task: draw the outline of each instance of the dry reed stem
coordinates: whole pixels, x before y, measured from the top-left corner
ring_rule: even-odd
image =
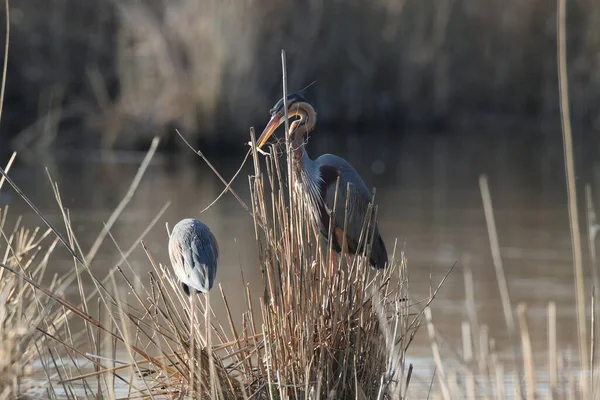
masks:
[[[9,0],[5,0],[5,47],[3,64],[2,77],[2,82],[0,90],[0,119],[1,121],[3,111],[4,99],[6,85],[7,69],[9,49],[10,37],[10,13]]]
[[[431,311],[428,306],[424,311],[427,324],[427,328],[432,349],[434,361],[436,366],[436,375],[438,379],[438,383],[441,389],[441,393],[443,398],[447,400],[451,399],[449,389],[446,382],[445,375],[446,375],[443,366],[440,353],[432,318]]]
[[[500,253],[500,248],[493,210],[492,201],[486,175],[480,175],[479,182],[484,209],[489,238],[490,245],[498,286],[500,292],[503,311],[508,332],[513,345],[514,362],[517,364],[517,375],[516,380],[519,381],[519,377],[523,375],[520,366],[520,361],[519,357],[520,351],[520,346],[516,332],[515,321],[510,299],[509,292],[503,265]]]
[[[558,383],[558,378],[557,374],[558,370],[557,361],[557,349],[556,326],[556,304],[553,302],[548,302],[548,353],[549,383],[550,399],[554,398],[554,393],[557,389]]]
[[[15,152],[13,152],[5,168],[6,173],[8,173],[13,163],[16,158],[17,153]],[[5,181],[5,177],[3,176],[1,177],[0,178],[0,190],[1,190],[3,186]]]
[[[465,371],[465,376],[466,394],[468,400],[475,400],[475,382],[473,370],[473,348],[471,332],[468,322],[464,321],[461,326],[462,330],[463,353],[463,357],[466,364]]]
[[[128,204],[133,197],[144,175],[146,170],[150,163],[157,149],[160,140],[158,137],[154,137],[151,143],[151,145],[142,162],[126,194],[111,215],[89,251],[85,257],[86,264],[89,266],[92,262],[97,252],[102,244],[107,233],[112,227]]]
[[[246,211],[250,212],[250,210],[246,204],[237,194],[231,187],[231,185],[245,164],[246,160],[252,149],[247,154],[240,166],[238,170],[229,182],[226,181],[200,150],[196,150],[185,138],[176,128],[176,132],[178,135],[191,150],[205,161],[205,162],[211,169],[215,174],[226,186],[222,193],[208,206],[199,212],[202,213],[212,206],[226,191],[230,191],[235,198]],[[253,144],[252,148],[256,148]]]
[[[575,280],[576,302],[579,355],[582,369],[585,373],[580,380],[583,398],[588,398],[589,394],[588,380],[584,378],[590,368],[586,334],[585,292],[583,276],[582,254],[578,213],[572,136],[571,131],[566,50],[566,0],[557,0],[557,53],[560,105],[564,150],[564,158],[568,200],[568,204]]]
[[[536,391],[535,368],[533,359],[533,355],[526,313],[526,308],[525,304],[521,303],[517,306],[517,311],[521,334],[522,349],[526,383],[526,394],[528,400],[535,400],[536,396]]]
[[[586,209],[586,214],[588,234],[588,243],[591,261],[591,265],[592,275],[596,298],[600,289],[600,278],[598,272],[597,257],[596,240],[599,227],[597,223],[597,219],[592,194],[592,186],[588,183],[585,187]]]
[[[596,371],[595,354],[595,350],[596,326],[595,328],[596,320],[596,307],[595,288],[593,285],[591,293],[591,299],[590,304],[591,304],[590,339],[590,364],[591,368],[590,373],[590,386],[591,394],[593,397],[596,395],[595,388],[595,375]]]

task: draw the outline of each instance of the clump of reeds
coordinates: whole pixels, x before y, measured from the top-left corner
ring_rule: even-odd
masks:
[[[35,306],[32,289],[21,282],[14,276],[9,275],[5,270],[0,270],[0,398],[12,398],[20,393],[20,384],[30,368],[33,354],[31,352],[32,348],[27,346],[31,331],[26,315],[34,316],[31,308]],[[33,268],[32,265],[36,257],[36,243],[41,239],[38,235],[38,230],[31,231],[19,226],[20,222],[18,220],[14,227],[13,232],[0,247],[4,254],[0,260],[4,264],[9,265],[13,268],[27,271],[37,277],[43,273],[43,269]],[[7,206],[0,210],[0,232],[5,233]],[[21,353],[25,349],[30,350],[29,352]]]
[[[400,395],[404,379],[404,352],[418,325],[415,319],[409,318],[404,261],[400,255],[384,273],[373,274],[367,257],[354,257],[349,264],[345,257],[333,257],[328,243],[323,243],[317,227],[311,224],[301,199],[284,184],[286,173],[274,146],[271,155],[267,157],[266,172],[262,169],[255,153],[255,175],[250,178],[257,241],[266,289],[266,296],[261,302],[267,377],[272,381],[277,395],[284,397],[310,394],[331,395],[335,398],[376,398],[379,393]],[[361,240],[368,248],[373,227],[365,223]],[[377,208],[370,208],[369,213],[375,213]],[[368,214],[365,221],[371,221]]]

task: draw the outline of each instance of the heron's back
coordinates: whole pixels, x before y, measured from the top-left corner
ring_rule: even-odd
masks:
[[[177,276],[183,284],[187,285],[199,292],[206,293],[212,288],[216,275],[219,250],[217,242],[214,236],[206,225],[195,219],[188,218],[181,221],[173,228],[169,242],[169,253],[173,267]]]

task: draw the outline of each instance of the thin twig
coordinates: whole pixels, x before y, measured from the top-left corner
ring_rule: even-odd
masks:
[[[96,254],[103,242],[108,232],[112,227],[127,205],[133,197],[156,151],[160,140],[160,137],[154,137],[150,147],[139,168],[126,194],[112,214],[88,253],[85,258],[88,266],[90,265]]]
[[[231,185],[233,182],[237,177],[243,168],[249,156],[252,152],[252,150],[249,150],[246,155],[240,166],[223,191],[216,197],[214,201],[210,203],[210,204],[200,211],[200,215],[206,211],[214,205],[227,191],[231,190]]]
[[[85,265],[82,259],[77,255],[75,251],[64,238],[62,234],[57,230],[33,203],[20,189],[12,180],[6,173],[2,167],[0,167],[0,173],[5,179],[12,187],[17,193],[32,209],[53,232],[76,260],[80,262],[83,265]]]
[[[199,149],[197,150],[192,146],[178,130],[176,130],[177,133],[187,146],[205,161],[205,162],[226,187],[226,189],[230,191],[246,211],[250,212],[250,210],[246,204],[237,194],[230,186],[233,180],[228,183],[204,155]],[[240,171],[245,162],[245,158],[244,161],[240,167]]]

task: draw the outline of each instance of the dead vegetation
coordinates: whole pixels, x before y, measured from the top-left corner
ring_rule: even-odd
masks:
[[[87,266],[93,257],[82,252],[72,229],[68,211],[62,207],[59,189],[54,186],[57,202],[63,214],[67,234],[64,242],[73,252],[73,272],[57,281],[60,287],[76,285],[80,294],[77,302],[66,301],[57,287],[44,288],[35,274],[30,276],[10,263],[3,263],[1,272],[36,296],[36,302],[44,305],[33,318],[42,318],[32,333],[31,345],[44,343],[35,355],[43,367],[36,384],[52,398],[103,397],[132,398],[154,396],[176,397],[273,399],[303,397],[366,398],[397,398],[406,391],[413,368],[405,363],[405,353],[420,324],[423,314],[412,309],[407,290],[406,263],[401,254],[396,254],[393,263],[384,273],[371,271],[366,257],[357,257],[347,266],[345,257],[334,258],[316,230],[306,224],[303,209],[296,198],[289,198],[282,172],[286,157],[279,157],[275,147],[263,166],[259,154],[254,154],[255,175],[250,176],[252,211],[264,280],[265,295],[257,299],[246,293],[247,311],[240,315],[231,315],[228,296],[220,287],[205,298],[193,297],[191,301],[183,295],[169,267],[155,262],[151,250],[144,245],[152,271],[149,278],[137,276],[129,269],[126,256],[107,277],[92,276]],[[227,311],[226,315],[214,315],[209,305],[214,301],[223,302]],[[81,277],[90,274],[96,288],[92,294],[85,290]],[[372,227],[365,226],[362,240],[368,244]],[[60,240],[57,228],[51,227],[46,236],[56,233],[55,244]],[[27,298],[16,304],[29,305]]]

